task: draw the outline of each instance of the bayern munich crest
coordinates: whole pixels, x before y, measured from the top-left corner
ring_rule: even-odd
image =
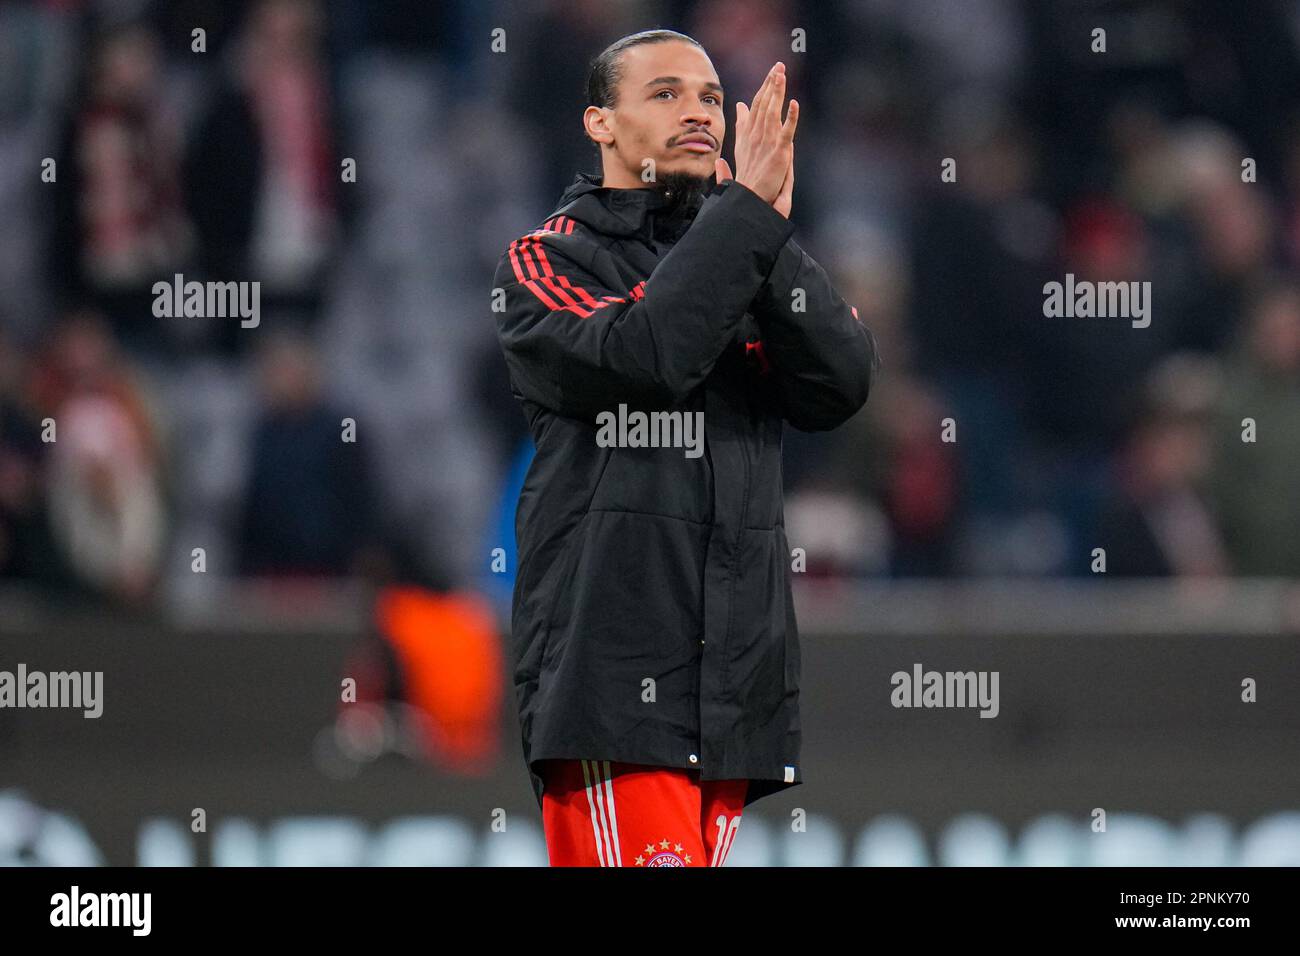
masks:
[[[642,854],[637,857],[635,862],[637,866],[658,867],[668,866],[675,867],[683,867],[688,865],[691,860],[690,855],[683,852],[683,846],[679,843],[673,843],[665,838],[657,844],[651,843],[647,844]]]

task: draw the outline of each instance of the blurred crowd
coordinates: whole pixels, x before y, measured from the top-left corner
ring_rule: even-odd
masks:
[[[175,0],[165,3],[33,0],[0,4],[0,579],[136,605],[195,596],[229,576],[331,577],[374,573],[508,596],[491,570],[493,548],[506,548],[529,439],[496,343],[487,283],[507,242],[544,220],[576,172],[599,170],[580,123],[586,63],[616,37],[668,25],[704,43],[733,102],[748,99],[773,61],[785,61],[801,114],[794,216],[801,243],[821,261],[880,341],[885,368],[865,411],[832,434],[786,433],[787,531],[816,576],[1089,575],[1102,548],[1110,575],[1300,575],[1300,3],[1253,0],[1248,13],[1212,0],[1075,3],[1004,0],[541,0],[515,3],[472,0]],[[1099,281],[1151,281],[1152,322],[1044,316],[1044,285],[1067,275]],[[261,282],[262,321],[154,316],[152,286],[174,277]],[[807,52],[791,52],[792,30],[802,30]]]

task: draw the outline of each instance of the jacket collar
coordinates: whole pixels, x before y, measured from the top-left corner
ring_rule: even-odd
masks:
[[[663,195],[656,189],[611,188],[602,186],[603,175],[579,172],[570,186],[565,190],[553,215],[565,215],[602,234],[648,240],[655,238],[656,228],[656,214],[664,204]],[[675,233],[683,232],[690,221],[683,221]]]

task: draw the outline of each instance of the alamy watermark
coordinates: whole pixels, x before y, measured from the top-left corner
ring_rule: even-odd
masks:
[[[629,412],[627,405],[620,403],[617,413],[603,410],[595,417],[598,428],[596,442],[599,447],[623,447],[684,448],[686,458],[698,458],[703,454],[704,431],[704,413],[679,411]]]
[[[980,718],[995,718],[1000,711],[999,696],[999,671],[979,671],[953,672],[923,671],[922,663],[914,663],[911,673],[898,671],[891,675],[891,704],[896,708],[955,708],[980,707]]]
[[[1067,273],[1065,283],[1053,281],[1043,285],[1044,300],[1043,313],[1045,317],[1120,317],[1132,319],[1131,325],[1136,328],[1147,328],[1151,321],[1151,281],[1119,281],[1095,282],[1087,280],[1076,281],[1074,273]]]
[[[83,718],[98,719],[103,711],[103,672],[61,672],[28,671],[26,664],[18,663],[16,672],[0,670],[0,708],[62,708],[83,709]]]
[[[134,936],[148,936],[151,931],[151,892],[96,893],[80,891],[79,885],[72,885],[68,892],[54,894],[51,898],[50,925],[56,927],[130,927]]]
[[[153,315],[158,318],[226,318],[239,317],[243,328],[256,328],[260,323],[260,281],[200,282],[196,280],[185,281],[182,273],[176,273],[172,282],[158,281],[151,287],[154,298]]]

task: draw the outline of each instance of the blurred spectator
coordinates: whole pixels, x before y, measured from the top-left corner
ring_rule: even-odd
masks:
[[[1216,503],[1223,519],[1235,574],[1300,576],[1300,323],[1300,283],[1289,277],[1267,281],[1253,294],[1245,329],[1228,365],[1224,393],[1218,409],[1213,482]],[[1244,440],[1245,418],[1253,421],[1254,441]]]
[[[378,521],[362,422],[349,427],[342,421],[348,416],[322,396],[319,367],[308,343],[300,337],[283,333],[267,338],[258,358],[263,408],[252,439],[251,464],[239,539],[241,573],[257,575],[341,575],[353,572]]]
[[[1195,239],[1196,293],[1179,319],[1175,346],[1205,351],[1221,350],[1234,338],[1237,322],[1243,313],[1248,287],[1263,272],[1276,264],[1275,211],[1269,203],[1268,194],[1256,184],[1241,182],[1241,158],[1245,150],[1235,138],[1219,128],[1188,124],[1179,137],[1180,160],[1187,183],[1186,211]]]
[[[218,281],[261,281],[262,308],[280,312],[296,311],[300,318],[314,318],[321,300],[321,281],[336,238],[338,189],[341,176],[326,65],[322,55],[323,16],[313,0],[263,0],[253,6],[245,32],[235,44],[232,75],[225,80],[191,142],[186,162],[187,203],[198,233],[200,260],[206,275]],[[234,350],[248,339],[231,331],[228,323],[221,327],[222,344]]]
[[[1036,165],[1030,141],[1002,104],[980,102],[978,115],[952,114],[939,136],[947,155],[955,156],[958,172],[955,184],[933,183],[919,199],[912,249],[913,289],[911,324],[918,372],[935,385],[961,432],[954,449],[960,457],[963,511],[1004,520],[1021,502],[1016,463],[1025,445],[1027,426],[1049,408],[1032,391],[1039,380],[1035,372],[1047,357],[1060,354],[1062,342],[1052,342],[1043,327],[1041,291],[1054,232],[1051,216],[1036,214],[1032,194]],[[938,436],[937,421],[929,433]]]
[[[130,23],[108,29],[92,41],[83,87],[76,99],[59,154],[50,263],[55,290],[73,305],[92,304],[107,316],[115,332],[127,346],[158,347],[161,328],[152,314],[152,285],[183,267],[191,239],[182,205],[179,180],[179,130],[176,121],[162,106],[160,92],[162,69],[156,38],[142,23]]]
[[[135,604],[148,600],[157,582],[166,522],[155,430],[141,389],[135,384],[101,318],[91,313],[72,315],[57,332],[35,392],[44,412],[55,421],[55,439],[49,446],[49,505],[53,535],[78,579],[96,593]]]
[[[1181,354],[1167,359],[1149,376],[1144,407],[1127,440],[1118,463],[1117,487],[1112,497],[1102,506],[1097,545],[1106,550],[1106,574],[1125,576],[1214,576],[1228,573],[1229,568],[1217,521],[1206,501],[1203,485],[1209,461],[1209,413],[1215,397],[1215,366]]]
[[[1153,282],[1154,317],[1147,327],[1136,327],[1122,316],[1105,319],[1071,318],[1043,318],[1039,302],[1040,351],[1030,373],[1035,381],[1033,412],[1041,433],[1056,443],[1064,439],[1086,445],[1095,454],[1103,454],[1122,439],[1132,411],[1123,404],[1134,388],[1139,388],[1152,363],[1168,350],[1169,327],[1172,319],[1164,284],[1152,279],[1154,240],[1145,220],[1115,197],[1100,195],[1079,198],[1063,212],[1061,236],[1061,265],[1052,278],[1062,282],[1068,272],[1081,282]]]

